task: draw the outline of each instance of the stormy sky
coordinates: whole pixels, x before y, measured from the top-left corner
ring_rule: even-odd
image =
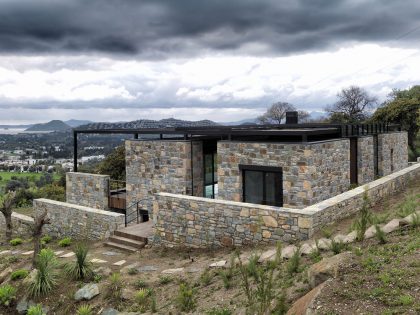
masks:
[[[335,101],[337,91],[350,85],[359,85],[383,101],[392,88],[406,88],[419,83],[420,63],[420,0],[397,0],[309,0],[305,1],[259,0],[117,0],[0,0],[0,124],[26,123],[71,118],[99,121],[118,121],[144,118],[155,119],[172,117],[191,120],[208,119],[219,121],[233,121],[258,116],[273,102],[286,101],[308,111],[319,111]]]

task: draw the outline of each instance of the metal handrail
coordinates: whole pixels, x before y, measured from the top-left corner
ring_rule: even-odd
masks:
[[[126,208],[125,217],[125,226],[126,226],[130,223],[132,223],[135,219],[138,225],[140,222],[139,220],[141,208],[140,208],[139,204],[145,200],[146,199],[141,199],[143,200],[133,202],[130,206]],[[136,214],[135,218],[131,220],[128,220],[128,219],[132,214]],[[131,209],[132,208],[135,207],[135,210],[128,212],[130,208]]]

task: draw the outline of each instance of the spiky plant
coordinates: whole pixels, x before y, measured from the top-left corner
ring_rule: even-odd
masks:
[[[93,315],[93,310],[92,306],[91,306],[87,304],[83,304],[85,305],[81,305],[78,309],[76,314],[79,315]]]
[[[38,255],[36,262],[37,271],[35,276],[33,280],[29,285],[28,291],[30,296],[37,297],[49,293],[56,286],[57,282],[57,273],[56,269],[57,265],[57,261],[53,251],[49,249],[42,249]]]
[[[88,252],[89,250],[86,244],[81,243],[76,246],[75,251],[76,258],[76,262],[71,262],[65,265],[65,270],[68,276],[76,280],[81,280],[90,279],[93,275],[92,263],[89,262],[87,258]]]
[[[30,307],[29,308],[27,311],[27,315],[46,315],[43,310],[41,304],[37,304]]]

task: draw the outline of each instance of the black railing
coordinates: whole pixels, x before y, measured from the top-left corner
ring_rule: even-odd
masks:
[[[342,137],[360,136],[367,135],[372,135],[380,133],[385,133],[387,132],[401,130],[401,126],[387,123],[381,123],[379,124],[351,124],[341,125],[341,133]]]
[[[138,224],[144,221],[143,220],[143,219],[146,215],[147,219],[145,220],[148,220],[148,211],[141,208],[141,203],[145,200],[141,200],[139,201],[133,202],[130,206],[126,208],[125,213],[125,226],[129,226],[127,225],[135,221]]]

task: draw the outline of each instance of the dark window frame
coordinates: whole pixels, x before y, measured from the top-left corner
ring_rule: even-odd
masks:
[[[266,173],[275,173],[280,174],[280,178],[281,188],[279,192],[279,204],[269,204],[270,206],[283,207],[284,202],[283,201],[284,194],[283,193],[283,168],[281,167],[264,166],[256,165],[244,165],[240,164],[239,169],[242,175],[242,198],[243,202],[247,202],[246,199],[245,171],[253,171],[262,172],[263,174],[262,179],[263,177],[263,200],[266,201]],[[266,203],[262,205],[267,205]]]

